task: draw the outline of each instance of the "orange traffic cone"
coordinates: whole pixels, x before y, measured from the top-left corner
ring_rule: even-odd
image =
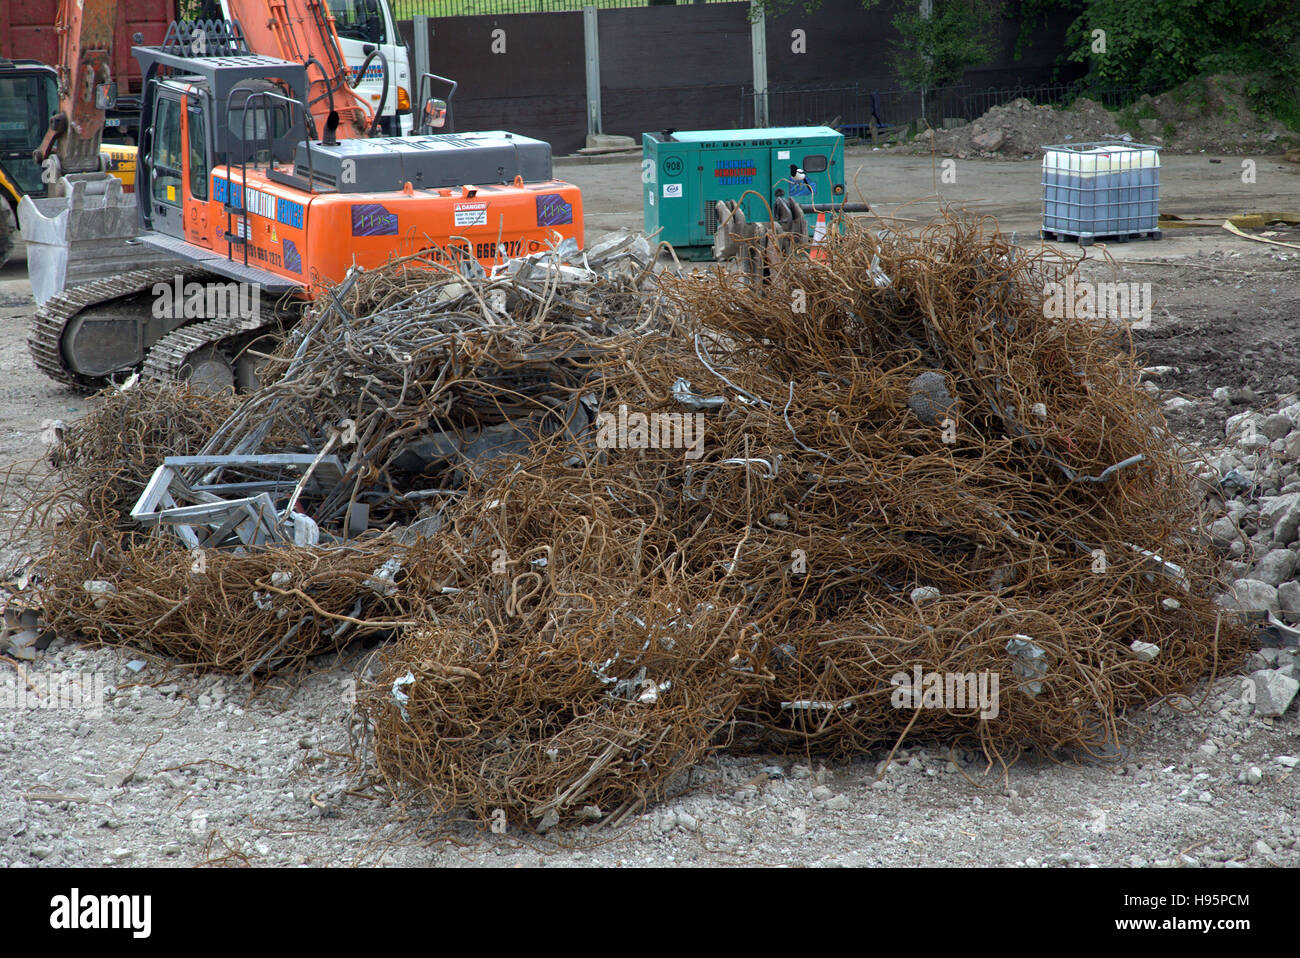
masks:
[[[827,257],[823,247],[827,232],[825,213],[819,212],[814,227],[811,247],[809,253],[810,259],[823,260]]]

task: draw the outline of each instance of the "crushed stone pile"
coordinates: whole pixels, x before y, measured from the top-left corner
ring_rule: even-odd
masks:
[[[1225,560],[1224,581],[1226,587],[1214,600],[1224,609],[1243,612],[1260,623],[1263,649],[1250,660],[1257,712],[1273,717],[1290,709],[1300,690],[1300,534],[1300,397],[1290,394],[1268,409],[1246,410],[1229,417],[1225,429],[1225,441],[1197,476],[1207,505],[1207,523],[1202,534]]]

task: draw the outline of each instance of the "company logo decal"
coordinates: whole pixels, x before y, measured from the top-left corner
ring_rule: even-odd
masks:
[[[398,235],[398,215],[389,211],[381,204],[352,204],[351,209],[351,231],[353,236],[369,236]]]
[[[572,204],[565,201],[564,197],[559,194],[544,194],[536,197],[537,226],[553,226],[570,224],[574,222]]]

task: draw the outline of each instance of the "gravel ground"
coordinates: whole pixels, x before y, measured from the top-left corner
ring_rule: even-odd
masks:
[[[1300,866],[1300,718],[1295,705],[1278,719],[1256,715],[1242,680],[1244,663],[1224,662],[1224,677],[1193,691],[1190,701],[1167,703],[1130,718],[1138,738],[1130,750],[1108,762],[1026,756],[1007,769],[935,744],[900,749],[886,770],[884,750],[845,765],[824,764],[815,756],[719,756],[695,770],[678,796],[611,831],[574,830],[545,836],[491,831],[490,823],[432,819],[419,809],[389,806],[352,756],[351,680],[373,649],[351,648],[342,660],[325,658],[296,687],[277,682],[258,690],[228,677],[195,675],[155,658],[133,672],[126,663],[144,656],[57,640],[20,673],[5,659],[0,681],[41,686],[56,676],[103,691],[101,708],[0,708],[0,866],[240,864],[518,866],[729,864],[801,865]],[[1171,422],[1189,441],[1222,441],[1225,418],[1247,407],[1263,408],[1293,389],[1300,344],[1293,318],[1300,298],[1296,255],[1224,236],[1130,246],[1110,265],[1093,249],[1086,268],[1091,278],[1153,283],[1157,304],[1151,327],[1136,338],[1148,362],[1178,367],[1157,385],[1190,404],[1171,411]],[[0,274],[0,462],[39,457],[41,421],[75,416],[88,402],[40,378],[24,346],[27,286],[20,257]],[[621,182],[630,169],[577,166],[570,179],[591,175],[598,209],[601,184]],[[18,531],[0,550],[0,570],[35,546]],[[913,175],[905,157],[875,160],[884,175]],[[1133,262],[1159,255],[1167,265]],[[1217,205],[1209,186],[1203,204]],[[12,518],[12,495],[2,505]]]
[[[841,766],[771,756],[719,757],[694,771],[687,792],[610,833],[492,834],[490,824],[429,819],[417,809],[402,812],[377,799],[349,756],[348,668],[322,670],[293,690],[273,687],[250,701],[248,687],[229,678],[182,676],[152,662],[138,676],[125,668],[126,653],[57,642],[38,663],[40,672],[100,676],[108,684],[101,711],[66,709],[8,711],[0,725],[0,865],[190,865],[219,862],[273,866],[398,864],[551,866],[637,864],[1138,866],[1213,865],[1300,865],[1300,827],[1297,823],[1297,714],[1273,720],[1253,716],[1238,677],[1221,680],[1203,701],[1166,705],[1135,718],[1146,734],[1130,753],[1111,765],[1024,758],[1007,770],[937,747],[902,748],[881,777],[884,752]]]

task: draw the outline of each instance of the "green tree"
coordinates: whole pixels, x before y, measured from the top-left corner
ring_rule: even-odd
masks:
[[[988,61],[994,53],[991,28],[999,11],[998,4],[974,0],[923,0],[914,7],[905,5],[894,17],[892,23],[900,38],[894,43],[893,67],[905,86],[920,91],[922,114],[933,126],[941,125],[941,103],[934,100],[932,93],[938,87],[959,81],[968,67]]]
[[[933,100],[933,91],[938,87],[959,81],[968,67],[989,61],[995,53],[992,26],[1000,16],[1005,0],[906,0],[896,4],[898,9],[890,22],[899,36],[893,43],[892,67],[904,85],[920,93],[923,116],[933,125],[939,125],[941,104]],[[778,16],[797,8],[811,14],[822,6],[822,0],[760,0],[760,5],[769,16]],[[882,0],[862,0],[863,8],[877,8]],[[1048,3],[1052,0],[1032,0],[1037,3]]]

